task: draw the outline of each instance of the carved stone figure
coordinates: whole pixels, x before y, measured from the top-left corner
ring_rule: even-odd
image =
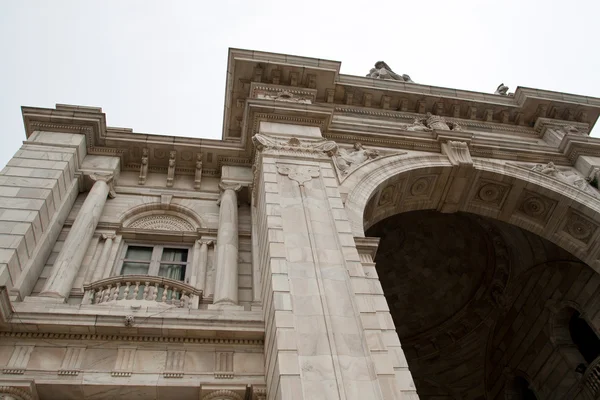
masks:
[[[447,121],[444,117],[427,113],[427,118],[415,118],[412,124],[407,126],[405,130],[412,131],[420,131],[427,132],[431,131],[435,129],[440,130],[451,130],[458,131],[462,129],[459,124],[451,121]]]
[[[351,170],[370,159],[373,159],[379,156],[379,152],[372,150],[368,150],[363,147],[362,144],[358,142],[354,144],[354,151],[348,151],[345,149],[339,148],[333,159],[335,164],[341,173],[344,175],[348,174]]]
[[[434,115],[430,114],[432,113],[427,113],[427,118],[426,122],[427,126],[431,129],[446,130],[450,130],[450,126],[447,124],[445,118],[440,116]]]
[[[166,186],[168,187],[172,187],[173,185],[174,180],[175,168],[176,161],[175,159],[176,155],[176,151],[171,151],[170,153],[170,157],[168,167],[167,182]]]
[[[407,126],[406,130],[411,131],[419,131],[428,132],[432,130],[428,127],[428,126],[424,124],[423,120],[418,118],[415,118],[415,119],[411,125]]]
[[[194,187],[197,191],[200,187],[201,180],[202,174],[202,153],[198,153],[197,158],[195,176],[194,185]]]
[[[593,188],[600,189],[599,187],[600,175],[600,168],[596,167],[594,167],[586,179],[590,184]]]
[[[143,151],[140,168],[139,182],[137,182],[141,185],[144,185],[146,181],[148,169],[148,149],[143,149]]]
[[[559,170],[552,161],[545,165],[539,163],[533,167],[532,170],[549,176],[554,178],[562,182],[573,186],[595,197],[598,197],[598,193],[590,184],[588,180],[583,178],[576,173],[572,173],[568,174]]]
[[[404,74],[400,75],[396,73],[383,61],[378,61],[366,76],[369,77],[379,79],[385,79],[396,80],[404,82],[414,83],[408,74]]]
[[[509,87],[501,83],[497,88],[494,94],[506,96],[508,93]]]

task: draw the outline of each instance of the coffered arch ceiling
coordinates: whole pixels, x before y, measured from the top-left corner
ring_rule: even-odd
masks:
[[[600,302],[600,279],[598,274],[565,250],[533,233],[507,223],[463,212],[444,214],[431,209],[397,214],[379,221],[367,229],[366,236],[382,238],[376,258],[377,271],[418,391],[421,399],[496,399],[516,374],[526,375],[541,399],[557,398],[556,393],[564,395],[574,384],[577,377],[569,364],[564,362],[557,348],[550,339],[552,314],[548,304],[557,301],[579,302],[583,308]]]
[[[455,167],[446,156],[433,153],[407,153],[389,157],[382,157],[366,164],[345,177],[339,190],[346,199],[345,206],[355,237],[365,236],[365,230],[384,218],[403,212],[432,209],[448,213],[461,211],[488,217],[509,223],[534,233],[554,243],[575,255],[596,270],[600,270],[600,200],[582,190],[553,178],[531,170],[531,164],[499,163],[489,160],[473,159],[473,164],[467,167]]]

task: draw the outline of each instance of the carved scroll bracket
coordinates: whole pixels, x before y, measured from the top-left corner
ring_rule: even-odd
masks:
[[[469,150],[468,143],[464,141],[459,141],[449,140],[441,144],[442,153],[448,157],[450,161],[454,166],[463,167],[473,167],[473,160]]]

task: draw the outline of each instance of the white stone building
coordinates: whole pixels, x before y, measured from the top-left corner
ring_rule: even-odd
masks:
[[[130,129],[108,127],[101,108],[64,105],[51,109],[23,107],[26,141],[0,174],[0,399],[245,399],[438,399],[597,399],[600,393],[600,171],[600,140],[588,136],[600,113],[600,99],[519,87],[511,94],[502,85],[494,95],[417,84],[380,61],[366,78],[339,74],[340,62],[232,49],[228,60],[222,140],[140,134]]]

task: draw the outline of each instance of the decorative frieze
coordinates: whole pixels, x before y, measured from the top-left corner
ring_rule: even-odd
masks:
[[[30,339],[35,340],[42,339],[65,340],[113,341],[122,342],[153,342],[203,344],[220,345],[262,346],[264,343],[262,339],[239,339],[217,338],[170,337],[158,336],[138,336],[116,335],[77,334],[63,333],[48,333],[26,332],[0,332],[0,338],[23,339]]]
[[[85,351],[85,347],[67,347],[66,353],[64,357],[60,368],[58,371],[58,375],[62,375],[75,376],[79,374],[81,365]]]
[[[185,351],[181,350],[168,350],[165,365],[165,369],[162,375],[166,378],[183,378],[184,373]]]
[[[16,345],[10,358],[7,365],[2,370],[3,374],[14,374],[19,375],[24,373],[32,353],[35,346],[31,345]]]
[[[133,367],[135,359],[136,348],[122,348],[122,347],[118,349],[117,356],[114,369],[110,372],[113,377],[129,377],[132,375]]]
[[[231,379],[234,377],[233,366],[233,352],[221,352],[217,351],[215,355],[215,364],[214,371],[215,378],[220,379]]]

